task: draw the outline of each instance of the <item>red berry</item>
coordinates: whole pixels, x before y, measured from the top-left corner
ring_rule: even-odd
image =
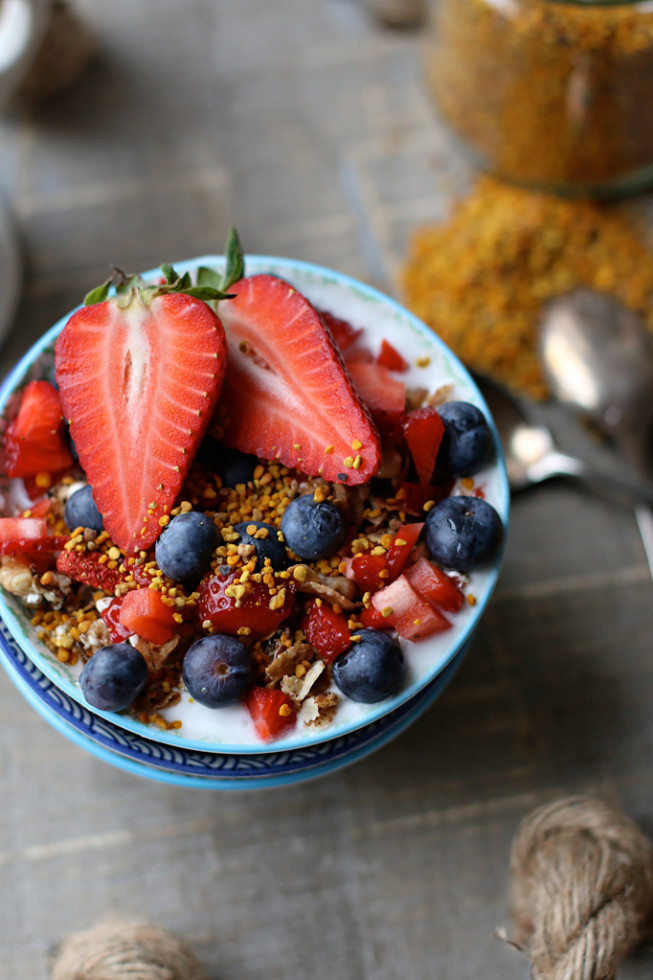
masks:
[[[105,527],[116,545],[131,553],[149,547],[160,533],[159,517],[174,504],[217,401],[226,364],[225,338],[221,322],[204,301],[179,293],[153,294],[135,290],[129,302],[110,300],[80,309],[70,318],[56,343],[56,374],[66,417],[70,420],[71,434]]]
[[[373,606],[397,632],[402,638],[414,640],[426,637],[450,628],[451,624],[443,614],[418,594],[403,573],[398,579],[373,595],[371,601]]]
[[[444,424],[435,408],[425,407],[407,413],[402,420],[402,430],[417,472],[420,484],[429,484],[434,471],[436,459],[444,431]]]
[[[325,662],[329,663],[350,645],[351,632],[344,614],[335,612],[331,606],[323,601],[321,605],[313,602],[307,615],[302,622],[302,628],[308,641],[317,651],[320,656]]]
[[[123,596],[112,599],[101,611],[101,616],[109,631],[112,643],[119,643],[123,641],[133,634],[133,630],[126,627],[120,622],[120,611],[123,600]]]
[[[100,562],[101,552],[91,552],[79,553],[72,551],[63,550],[59,555],[56,563],[58,571],[65,574],[73,580],[104,591],[110,594],[114,592],[116,587],[123,579],[123,574],[118,568],[112,569],[105,563]]]
[[[322,475],[326,480],[354,485],[367,482],[378,470],[381,459],[378,433],[352,385],[333,340],[316,311],[306,299],[288,283],[272,275],[258,275],[241,280],[229,289],[236,297],[219,305],[229,344],[229,369],[216,417],[225,445],[267,459],[275,458],[310,475]],[[351,465],[359,455],[360,466]],[[362,448],[352,450],[354,441]]]
[[[392,371],[404,372],[408,367],[408,364],[395,348],[387,341],[384,338],[381,343],[381,348],[376,363]]]
[[[412,587],[426,600],[444,610],[458,612],[462,606],[464,597],[461,591],[451,577],[431,562],[421,557],[415,564],[406,569],[405,575]]]
[[[198,618],[201,624],[208,620],[216,631],[237,634],[240,628],[247,628],[250,632],[240,635],[241,639],[255,639],[265,637],[274,631],[288,616],[292,608],[295,584],[290,580],[281,580],[277,582],[277,590],[285,589],[285,598],[282,605],[277,608],[271,608],[270,604],[275,598],[271,594],[267,585],[262,582],[258,583],[251,580],[246,584],[246,591],[239,597],[236,579],[240,577],[240,572],[236,571],[226,575],[215,575],[204,579],[199,588]]]
[[[244,703],[249,712],[259,736],[263,741],[270,741],[295,725],[296,719],[296,711],[289,697],[278,689],[258,687],[252,687],[245,699]]]
[[[8,425],[4,438],[7,474],[11,477],[29,477],[41,472],[52,472],[66,469],[73,464],[73,459],[64,437],[64,419],[59,394],[54,386],[45,381],[30,381],[24,389],[18,414]]]
[[[124,597],[120,607],[119,620],[121,625],[132,633],[137,634],[153,644],[160,645],[173,638],[177,630],[177,624],[174,618],[175,608],[165,604],[162,596],[157,590],[146,588],[128,592]]]
[[[324,324],[329,331],[336,345],[342,353],[347,351],[355,342],[362,332],[362,328],[355,328],[347,321],[337,317],[327,311],[317,310]]]

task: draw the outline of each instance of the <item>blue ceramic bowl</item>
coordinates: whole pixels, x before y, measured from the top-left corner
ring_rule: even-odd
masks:
[[[465,648],[487,605],[498,577],[502,554],[491,565],[472,574],[470,586],[477,603],[473,606],[465,604],[449,631],[416,643],[401,640],[408,666],[406,683],[398,694],[372,706],[343,701],[332,724],[323,729],[297,728],[271,746],[262,746],[245,711],[240,707],[211,711],[183,696],[180,704],[162,712],[168,721],[181,720],[181,729],[165,730],[141,722],[127,713],[92,712],[94,717],[147,742],[177,750],[242,757],[311,751],[374,725],[410,703],[433,682]],[[500,444],[488,409],[470,374],[437,336],[399,304],[370,287],[331,270],[295,260],[249,255],[246,260],[247,274],[270,272],[288,280],[317,306],[365,328],[364,340],[374,351],[384,338],[394,344],[412,365],[403,377],[409,387],[425,387],[432,391],[446,384],[452,385],[449,397],[473,402],[485,412],[493,432],[496,450],[492,463],[474,478],[498,511],[507,529],[509,509],[509,489]],[[68,699],[87,709],[78,681],[80,668],[62,664],[38,639],[28,611],[11,595],[0,593],[0,616],[17,644],[32,664]],[[0,427],[15,411],[18,393],[30,379],[52,377],[55,341],[69,316],[62,318],[23,358],[0,388]],[[208,256],[174,264],[178,271],[194,273],[200,264],[220,268],[225,264],[222,256]],[[160,270],[150,270],[143,278],[156,279]]]
[[[367,756],[396,737],[423,714],[448,684],[461,663],[465,650],[461,651],[437,677],[410,701],[383,718],[352,733],[311,748],[246,755],[195,752],[173,747],[142,738],[113,725],[62,693],[29,659],[15,642],[4,626],[0,623],[0,661],[10,679],[32,707],[55,729],[81,747],[118,768],[159,781],[202,789],[255,789],[292,784],[328,774]]]

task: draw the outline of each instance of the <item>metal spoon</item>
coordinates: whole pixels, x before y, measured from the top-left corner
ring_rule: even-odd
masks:
[[[639,318],[610,296],[588,289],[579,289],[550,303],[544,310],[539,327],[540,352],[546,378],[553,395],[561,402],[590,418],[609,436],[616,450],[623,455],[638,480],[653,485],[653,337]],[[639,503],[635,512],[650,568],[653,575],[653,518],[649,509]]]
[[[571,477],[579,479],[591,489],[631,506],[644,502],[653,507],[653,486],[608,472],[602,472],[579,458],[557,451],[552,433],[545,426],[532,422],[523,404],[492,381],[484,377],[477,377],[476,381],[495,421],[504,453],[511,491],[518,491],[552,478],[561,477]]]

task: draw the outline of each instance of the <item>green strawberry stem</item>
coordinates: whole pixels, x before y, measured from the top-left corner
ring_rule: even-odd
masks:
[[[223,275],[214,270],[202,267],[198,270],[196,286],[192,281],[191,274],[187,272],[180,276],[170,264],[162,264],[161,269],[166,281],[162,284],[148,284],[138,275],[128,275],[115,267],[111,277],[88,293],[84,300],[84,307],[105,302],[109,297],[111,287],[114,287],[118,304],[122,307],[129,305],[134,299],[139,299],[144,305],[149,306],[155,297],[172,293],[179,293],[207,302],[234,298],[234,294],[228,292],[229,287],[244,277],[244,255],[237,231],[232,227],[228,234],[225,250],[226,262],[225,271]]]

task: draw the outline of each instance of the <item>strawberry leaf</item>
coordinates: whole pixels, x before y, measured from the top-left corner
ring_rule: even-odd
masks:
[[[207,286],[218,290],[222,290],[223,284],[223,276],[215,270],[204,266],[198,267],[197,276],[197,282],[198,286]]]
[[[161,265],[161,270],[166,279],[167,284],[171,286],[176,284],[179,280],[179,276],[174,269],[172,265],[165,263]]]
[[[224,279],[220,287],[225,291],[236,282],[243,278],[245,270],[243,249],[236,229],[232,227],[229,232],[226,245],[226,266]]]
[[[206,301],[213,300],[231,299],[236,294],[229,294],[219,289],[209,286],[195,286],[183,290],[184,294],[192,297]]]
[[[112,277],[99,286],[90,291],[84,298],[84,306],[89,306],[104,302],[108,297],[110,287],[112,283]]]

